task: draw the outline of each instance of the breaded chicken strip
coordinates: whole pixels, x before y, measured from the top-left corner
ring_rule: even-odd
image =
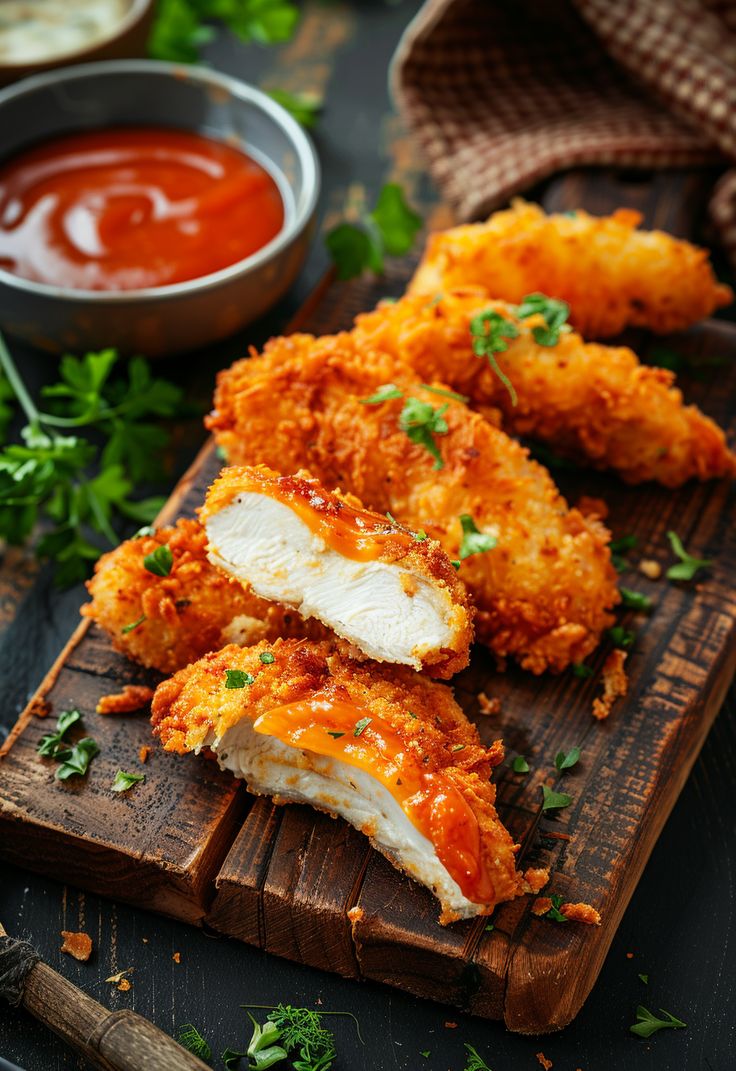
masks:
[[[344,818],[367,836],[392,863],[434,892],[442,906],[442,923],[492,912],[496,904],[522,892],[522,880],[515,867],[516,847],[497,816],[490,770],[504,759],[500,740],[487,750],[453,698],[449,687],[427,681],[410,670],[351,659],[339,643],[287,640],[243,649],[232,645],[187,667],[158,687],[152,703],[153,728],[167,750],[185,752],[210,747],[222,767],[245,779],[251,792],[273,796],[277,803],[304,802]]]
[[[307,627],[297,613],[257,597],[211,564],[206,557],[206,532],[196,520],[180,519],[174,527],[162,528],[153,534],[129,540],[97,561],[94,574],[87,585],[93,601],[80,609],[82,614],[95,620],[109,635],[116,649],[143,665],[169,674],[228,642],[253,643],[263,638],[305,635]]]
[[[303,334],[270,341],[263,357],[240,361],[219,376],[214,411],[207,421],[231,463],[264,464],[291,470],[304,466],[326,485],[346,488],[378,512],[390,511],[398,520],[437,539],[452,558],[462,558],[460,574],[476,604],[476,635],[502,657],[510,654],[535,673],[582,660],[597,644],[602,630],[612,621],[608,611],[619,599],[605,527],[566,505],[545,469],[529,459],[527,451],[468,407],[419,384],[406,365],[383,353],[359,353],[350,334],[317,339]],[[378,390],[384,384],[396,384],[394,391]]]
[[[364,509],[356,497],[329,492],[306,472],[286,477],[264,466],[225,468],[209,492],[200,515],[209,539],[209,559],[258,595],[296,609],[303,618],[316,618],[374,660],[409,665],[438,677],[448,678],[468,664],[472,630],[472,615],[466,590],[441,546],[423,533],[415,535],[382,516]]]
[[[520,319],[514,306],[490,299],[481,288],[451,289],[436,299],[413,293],[394,303],[381,303],[375,311],[357,316],[354,334],[358,350],[382,349],[407,362],[419,375],[442,380],[469,397],[476,408],[509,431],[548,442],[558,454],[585,458],[597,468],[614,468],[629,483],[655,480],[671,488],[691,478],[706,479],[735,474],[736,462],[719,427],[695,406],[685,406],[672,372],[642,365],[631,349],[584,342],[579,334],[560,332],[554,345],[539,345],[533,332],[545,329],[541,313]],[[503,339],[508,348],[493,355],[512,384],[518,400],[514,406],[509,391],[486,359],[474,354],[471,321],[481,312],[492,312],[514,327],[517,335]]]
[[[611,216],[596,218],[581,210],[547,216],[539,206],[517,200],[510,209],[493,214],[486,222],[462,225],[430,236],[425,253],[410,286],[410,292],[432,295],[458,286],[479,285],[495,298],[517,303],[525,295],[538,291],[569,302],[573,326],[586,338],[609,337],[632,325],[664,333],[682,330],[732,301],[732,289],[716,280],[705,250],[660,231],[636,231],[642,215],[634,210],[620,209]]]

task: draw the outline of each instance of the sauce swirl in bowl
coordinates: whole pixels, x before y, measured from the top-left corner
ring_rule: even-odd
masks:
[[[162,286],[204,276],[241,261],[266,245],[282,230],[285,204],[273,177],[245,152],[191,131],[145,127],[86,132],[55,139],[18,155],[0,168],[0,266],[24,278],[61,287],[91,290],[132,290]]]

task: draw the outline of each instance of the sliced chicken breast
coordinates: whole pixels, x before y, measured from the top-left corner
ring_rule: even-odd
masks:
[[[296,609],[302,618],[316,618],[374,660],[423,668],[433,676],[447,678],[467,665],[472,637],[471,614],[466,591],[445,551],[423,532],[413,533],[383,515],[365,510],[357,498],[330,492],[306,472],[284,477],[264,466],[226,468],[208,493],[201,515],[209,540],[209,560],[262,597]]]
[[[517,848],[495,812],[495,789],[489,779],[492,768],[504,759],[500,741],[486,749],[445,686],[426,680],[408,669],[355,660],[340,641],[309,642],[291,639],[244,648],[231,645],[192,664],[158,687],[152,705],[152,723],[166,750],[182,752],[211,748],[224,768],[245,779],[251,791],[272,796],[277,803],[302,802],[344,818],[362,832],[397,867],[434,892],[441,904],[443,923],[492,912],[497,903],[517,896],[526,888],[514,864]]]

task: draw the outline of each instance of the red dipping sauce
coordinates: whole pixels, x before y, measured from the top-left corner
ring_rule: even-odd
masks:
[[[239,149],[192,132],[157,128],[115,128],[61,137],[26,152],[0,166],[0,266],[24,278],[57,286],[94,290],[130,290],[163,286],[203,276],[238,262],[266,245],[282,228],[285,208],[277,184],[264,168]]]

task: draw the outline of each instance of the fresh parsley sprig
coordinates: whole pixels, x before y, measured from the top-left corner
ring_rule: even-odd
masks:
[[[556,792],[549,788],[546,784],[542,784],[541,787],[543,795],[542,806],[542,811],[557,810],[568,807],[572,802],[572,798],[569,794]]]
[[[713,565],[713,560],[695,558],[686,551],[680,538],[677,533],[671,530],[666,533],[674,554],[681,560],[676,564],[671,566],[667,569],[665,576],[670,580],[691,581],[701,569],[706,569]]]
[[[61,712],[57,720],[56,732],[43,735],[37,749],[37,753],[44,757],[55,757],[56,753],[64,747],[64,738],[69,729],[81,720],[81,713],[76,709]]]
[[[307,93],[292,94],[282,89],[275,88],[268,91],[268,95],[292,115],[300,125],[308,129],[313,128],[316,124],[323,106],[323,100],[318,96]]]
[[[264,45],[287,42],[293,34],[299,19],[299,8],[288,0],[158,0],[155,17],[148,42],[148,53],[154,58],[183,63],[198,63],[201,57],[201,48],[215,37],[215,29],[209,21],[220,21],[243,42],[254,42]]]
[[[53,757],[60,763],[55,773],[55,780],[66,780],[72,776],[85,776],[91,761],[100,751],[99,746],[95,740],[89,737],[85,737],[70,747],[58,750]]]
[[[549,297],[542,293],[533,293],[524,297],[517,309],[518,318],[524,319],[534,315],[541,315],[545,321],[545,326],[536,326],[532,328],[532,336],[539,345],[549,347],[557,345],[561,333],[568,333],[573,329],[567,322],[569,314],[569,306],[563,301]]]
[[[641,1005],[636,1009],[636,1023],[630,1027],[630,1031],[639,1037],[648,1038],[660,1030],[669,1028],[678,1029],[686,1028],[687,1024],[677,1018],[667,1011],[660,1009],[661,1014],[666,1017],[662,1020]]]
[[[482,532],[478,529],[472,516],[468,514],[461,514],[460,519],[463,537],[458,553],[461,561],[471,556],[492,550],[497,544],[497,538],[493,535]]]
[[[441,470],[444,466],[444,462],[434,436],[447,434],[449,427],[444,418],[445,413],[449,407],[449,403],[435,407],[414,397],[408,397],[399,416],[399,426],[406,434],[411,441],[424,447],[434,458],[434,470]]]
[[[490,1067],[483,1059],[472,1045],[468,1043],[463,1043],[468,1054],[465,1067],[462,1071],[491,1071]]]
[[[145,774],[138,774],[127,772],[122,770],[118,770],[111,786],[111,790],[118,793],[129,791],[135,784],[145,781]]]
[[[552,894],[550,897],[552,906],[549,909],[542,917],[561,923],[566,923],[569,919],[560,911],[563,901],[563,897],[559,894]]]
[[[325,244],[335,266],[338,278],[344,280],[359,276],[366,270],[379,274],[383,273],[385,256],[401,256],[409,252],[413,245],[417,232],[422,228],[422,219],[408,204],[401,186],[394,183],[388,183],[381,189],[374,210],[363,215],[357,223],[343,222],[331,229],[325,237]]]
[[[508,340],[518,337],[519,329],[513,321],[506,319],[494,310],[489,309],[476,314],[470,321],[473,353],[477,356],[486,359],[509,393],[512,405],[516,406],[518,399],[513,385],[508,377],[500,368],[495,355],[508,350]]]
[[[190,1023],[180,1027],[177,1040],[182,1047],[191,1052],[205,1062],[209,1062],[212,1056],[211,1047],[194,1025]]]

